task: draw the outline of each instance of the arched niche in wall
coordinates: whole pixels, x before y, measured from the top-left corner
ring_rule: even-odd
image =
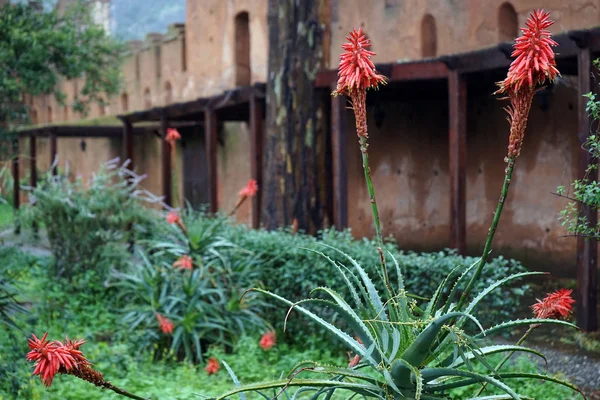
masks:
[[[423,18],[421,24],[421,50],[423,58],[433,57],[437,56],[437,30],[435,18],[430,14],[426,14]]]
[[[64,107],[63,105],[63,113],[62,120],[64,121],[68,121],[69,119],[69,108],[66,104]]]
[[[48,123],[52,123],[53,121],[53,108],[50,106],[48,106],[47,111],[47,121]]]
[[[125,112],[124,113],[129,111],[128,98],[128,94],[126,93],[122,93],[121,98],[121,112]]]
[[[38,111],[36,107],[32,107],[30,111],[30,116],[31,124],[35,125],[39,123],[39,115]]]
[[[519,34],[518,16],[514,8],[510,2],[505,2],[499,7],[498,12],[498,37],[501,42],[513,41]]]
[[[235,86],[246,86],[251,84],[250,46],[249,13],[247,12],[239,12],[235,18],[235,43],[234,47],[235,73]]]
[[[151,92],[149,88],[146,88],[144,91],[143,97],[144,101],[144,107],[147,109],[152,107],[152,101]]]
[[[98,115],[101,116],[105,116],[106,114],[106,106],[104,101],[103,100],[99,100],[98,105],[97,103],[98,109]]]
[[[167,81],[164,86],[164,104],[167,105],[171,104],[173,101],[173,91],[171,83]]]

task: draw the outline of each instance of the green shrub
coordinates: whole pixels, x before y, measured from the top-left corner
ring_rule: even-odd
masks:
[[[347,263],[342,255],[328,246],[334,247],[356,259],[370,275],[376,278],[379,265],[379,256],[372,241],[365,239],[360,240],[354,239],[349,231],[340,232],[332,229],[324,230],[316,237],[300,233],[294,234],[288,230],[267,231],[263,229],[253,230],[241,225],[233,225],[222,218],[189,211],[184,216],[185,224],[189,232],[189,242],[178,229],[172,229],[169,234],[161,233],[152,243],[150,252],[158,256],[166,257],[171,263],[182,254],[194,254],[194,262],[198,264],[215,257],[228,257],[238,259],[252,259],[251,264],[257,266],[259,280],[265,288],[293,301],[305,298],[314,287],[325,286],[333,288],[346,296],[344,282],[321,252],[338,262]],[[398,261],[403,271],[407,292],[426,297],[431,296],[439,283],[457,266],[462,270],[476,261],[475,257],[463,257],[450,250],[434,253],[417,253],[400,251],[394,240],[388,239],[386,248]],[[519,298],[529,288],[526,284],[498,288],[481,302],[486,311],[480,320],[485,325],[496,323],[514,315],[519,306]],[[519,262],[499,257],[490,261],[474,290],[479,292],[493,282],[511,273],[522,273],[525,269]],[[318,327],[309,321],[303,321],[284,333],[287,341],[305,345],[310,341],[322,348]],[[286,309],[276,308],[264,317],[281,332],[286,314]],[[290,318],[298,318],[293,312]],[[448,295],[448,287],[443,294]],[[389,272],[394,280],[393,271]]]
[[[266,325],[263,319],[265,303],[257,294],[251,293],[241,298],[247,290],[257,285],[259,269],[255,260],[247,257],[237,257],[226,254],[210,258],[192,270],[181,270],[174,267],[160,255],[151,258],[140,252],[141,260],[133,264],[128,273],[114,272],[110,285],[118,291],[118,301],[127,305],[122,309],[122,322],[128,326],[129,335],[140,349],[152,349],[157,357],[165,356],[168,350],[178,358],[185,358],[191,361],[202,361],[204,353],[208,346],[213,344],[231,347],[241,335],[264,330]],[[157,320],[157,313],[169,319],[174,325],[173,334],[165,334],[160,332]]]
[[[133,239],[151,232],[154,216],[148,208],[143,207],[144,203],[156,200],[149,193],[140,189],[139,185],[142,178],[137,176],[114,160],[101,167],[97,174],[86,184],[80,178],[73,182],[62,176],[53,176],[49,174],[37,187],[31,190],[31,206],[25,208],[23,215],[23,224],[35,229],[41,225],[45,227],[55,261],[49,265],[48,272],[50,277],[68,282],[70,288],[103,291],[102,284],[111,268],[120,269],[129,256],[128,243]]]
[[[251,230],[243,226],[224,225],[222,235],[236,245],[254,252],[261,261],[261,279],[265,287],[286,298],[296,301],[306,297],[314,287],[325,286],[339,290],[342,295],[346,295],[342,279],[325,257],[314,252],[321,252],[338,262],[347,264],[347,260],[338,252],[326,246],[331,246],[351,256],[373,277],[378,277],[379,259],[374,243],[366,239],[357,240],[352,237],[349,231],[339,232],[331,229],[321,232],[318,238],[303,234],[293,234],[288,231]],[[462,270],[475,262],[477,258],[460,256],[450,250],[434,253],[417,253],[400,251],[395,242],[389,239],[385,246],[401,266],[405,281],[407,292],[426,297],[432,296],[438,284],[457,266]],[[519,306],[519,298],[528,289],[528,285],[519,285],[498,288],[482,301],[482,306],[487,310],[480,320],[483,324],[493,324],[514,315]],[[517,261],[499,257],[490,261],[473,290],[477,293],[493,282],[509,274],[522,272],[526,269]],[[314,326],[309,323],[294,324],[292,335],[306,337],[315,334]],[[269,322],[282,330],[283,311],[272,313]],[[396,278],[390,270],[392,282]],[[444,294],[448,294],[449,288],[446,288]]]

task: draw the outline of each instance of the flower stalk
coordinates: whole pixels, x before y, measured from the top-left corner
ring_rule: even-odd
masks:
[[[487,237],[484,247],[483,253],[473,275],[468,283],[466,288],[463,292],[458,303],[457,308],[460,309],[466,300],[469,292],[474,284],[479,278],[487,261],[498,225],[503,208],[507,197],[515,163],[515,158],[508,158],[508,164],[506,170],[504,181],[501,193]]]
[[[512,57],[516,57],[511,64],[506,78],[498,84],[499,88],[494,94],[506,94],[510,104],[506,109],[510,128],[508,151],[505,160],[508,164],[506,169],[504,182],[498,204],[488,234],[481,258],[457,305],[457,309],[461,309],[464,304],[473,285],[479,278],[487,261],[501,214],[507,197],[516,158],[520,155],[529,114],[534,95],[536,91],[536,86],[544,84],[546,80],[553,81],[560,74],[556,68],[555,55],[551,47],[558,45],[551,37],[551,33],[547,28],[553,24],[549,17],[550,13],[542,10],[534,10],[527,20],[526,27],[522,29],[523,35],[514,41]]]

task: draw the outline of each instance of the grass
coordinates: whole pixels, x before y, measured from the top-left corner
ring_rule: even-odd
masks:
[[[12,223],[14,218],[14,214],[12,206],[8,203],[0,199],[0,230],[3,230],[9,227]]]

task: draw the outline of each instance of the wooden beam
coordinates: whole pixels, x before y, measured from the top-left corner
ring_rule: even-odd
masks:
[[[585,331],[594,331],[598,329],[597,312],[597,293],[598,289],[597,282],[597,240],[593,238],[577,237],[577,293],[576,297],[577,319],[577,325]],[[583,96],[593,90],[591,77],[592,71],[592,56],[589,48],[583,48],[579,50],[578,57],[578,139],[580,145],[579,152],[578,179],[586,178],[591,182],[596,181],[598,177],[598,170],[587,171],[589,165],[595,162],[584,146],[590,136],[591,120],[586,109],[587,99]],[[597,211],[590,207],[581,205],[579,212],[580,217],[585,217],[592,228],[598,223]]]
[[[263,174],[263,157],[264,123],[265,109],[264,100],[260,99],[253,95],[250,99],[250,117],[249,121],[251,141],[250,145],[251,149],[251,177],[257,181],[259,189],[257,193],[252,200],[252,227],[256,229],[260,227],[260,215],[262,194]]]
[[[450,70],[448,78],[449,122],[449,166],[450,188],[450,247],[458,250],[459,254],[465,254],[466,250],[466,150],[467,145],[466,136],[467,102],[467,89],[466,78],[457,70]]]
[[[390,81],[428,80],[433,79],[445,79],[448,74],[448,68],[442,61],[435,61],[433,62],[415,62],[394,64],[392,68],[391,76],[389,77]]]
[[[20,187],[19,164],[19,142],[18,138],[13,141],[12,175],[13,179],[13,206],[14,210],[18,210],[20,206],[20,192],[19,194]]]
[[[57,138],[56,133],[54,128],[53,127],[50,131],[49,136],[49,144],[50,156],[51,174],[55,176],[57,175],[58,160],[57,159]]]
[[[206,150],[209,193],[210,209],[209,207],[210,212],[215,213],[218,211],[218,197],[217,192],[218,188],[217,181],[218,177],[217,172],[217,126],[218,122],[216,112],[212,109],[205,109],[205,121],[204,125],[205,129],[205,140]]]
[[[346,125],[346,100],[345,96],[336,96],[331,98],[331,129],[332,151],[333,183],[334,209],[334,223],[337,229],[341,230],[345,229],[348,225],[348,173]]]
[[[30,181],[30,187],[37,187],[37,160],[36,153],[37,149],[36,142],[36,136],[32,135],[29,139],[29,147]]]
[[[166,116],[162,115],[160,122],[161,148],[162,156],[162,181],[164,201],[168,206],[172,206],[172,189],[171,152],[172,152],[170,143],[166,140],[167,136],[168,121]]]
[[[129,161],[128,168],[133,171],[134,169],[134,159],[133,150],[134,146],[133,141],[133,127],[131,122],[126,119],[122,120],[123,124],[123,159]]]

